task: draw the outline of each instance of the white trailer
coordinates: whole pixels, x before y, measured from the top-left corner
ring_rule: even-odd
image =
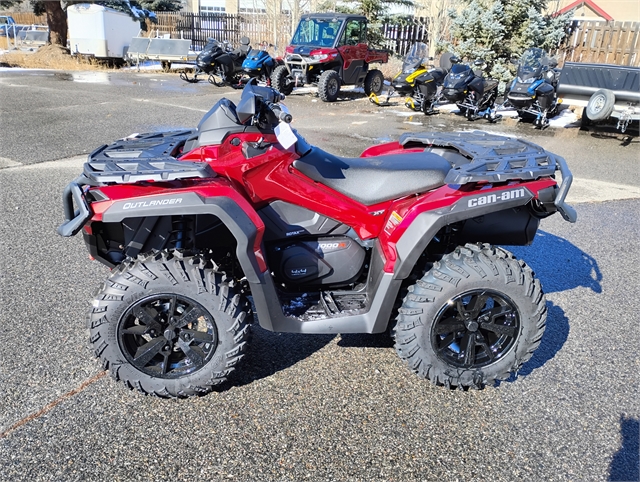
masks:
[[[127,14],[99,5],[86,3],[68,6],[67,13],[70,49],[72,54],[93,56],[97,58],[114,59],[124,59],[132,38],[137,36],[140,30],[140,23]]]

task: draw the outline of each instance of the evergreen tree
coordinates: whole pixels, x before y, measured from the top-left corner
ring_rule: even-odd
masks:
[[[542,13],[546,7],[547,0],[463,0],[462,7],[459,11],[448,12],[452,20],[451,29],[453,44],[442,45],[439,50],[452,49],[460,57],[469,61],[481,58],[487,62],[489,76],[502,81],[506,81],[513,77],[514,70],[508,61],[514,57],[519,57],[527,48],[538,47],[549,50],[558,47],[565,35],[571,12],[557,17],[546,16]]]

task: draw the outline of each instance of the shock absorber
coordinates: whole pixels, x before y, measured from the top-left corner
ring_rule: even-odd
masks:
[[[188,239],[188,234],[192,219],[182,216],[174,216],[172,219],[172,229],[170,235],[170,241],[172,241],[175,249],[185,249]]]

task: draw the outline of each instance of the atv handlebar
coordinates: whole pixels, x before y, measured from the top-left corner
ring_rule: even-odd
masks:
[[[278,119],[283,122],[287,123],[291,123],[293,119],[292,116],[285,107],[283,110],[283,106],[273,103],[268,103],[267,105]]]

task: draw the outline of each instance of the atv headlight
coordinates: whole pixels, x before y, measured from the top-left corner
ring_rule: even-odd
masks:
[[[527,79],[523,79],[519,77],[518,76],[517,81],[520,83],[526,84],[530,84],[534,82],[535,80],[536,79],[532,77]]]
[[[318,54],[310,55],[310,59],[317,62],[320,62],[335,58],[338,55],[335,53],[321,53],[323,54]]]

